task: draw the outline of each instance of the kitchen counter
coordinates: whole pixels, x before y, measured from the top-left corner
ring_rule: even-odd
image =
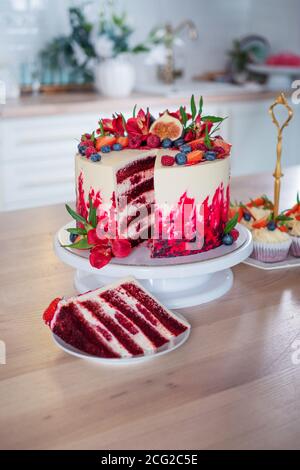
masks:
[[[0,106],[0,115],[4,118],[18,118],[42,116],[47,116],[70,113],[71,114],[78,114],[95,112],[103,116],[107,113],[111,113],[111,110],[121,110],[125,112],[132,109],[136,105],[145,108],[151,104],[151,108],[157,107],[160,109],[181,105],[185,102],[189,106],[190,97],[182,92],[178,92],[178,96],[166,97],[160,95],[156,95],[136,93],[127,98],[118,99],[114,98],[106,98],[96,93],[87,92],[85,93],[70,93],[42,94],[35,96],[25,96],[15,101],[10,101],[5,105]],[[237,103],[250,101],[273,100],[279,94],[275,91],[252,91],[240,88],[242,90],[231,93],[211,95],[205,96],[205,104],[232,103]],[[201,84],[195,82],[195,89],[201,90]]]
[[[280,448],[299,449],[300,437],[300,365],[293,365],[292,355],[299,346],[300,308],[300,268],[266,272],[243,264],[234,268],[235,281],[232,290],[222,298],[211,303],[182,311],[192,324],[191,338],[179,350],[145,364],[121,367],[100,367],[67,355],[54,345],[49,330],[42,322],[41,315],[50,300],[57,296],[73,294],[73,271],[58,260],[53,252],[52,239],[56,230],[68,220],[63,205],[5,213],[1,215],[0,250],[0,339],[5,341],[7,350],[7,365],[0,365],[0,449],[176,449],[251,449]],[[233,198],[240,199],[265,193],[272,195],[272,178],[269,174],[234,178],[232,186]],[[300,182],[300,166],[286,170],[282,185],[282,208],[292,205]]]

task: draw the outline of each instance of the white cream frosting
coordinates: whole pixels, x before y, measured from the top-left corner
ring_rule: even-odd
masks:
[[[152,149],[148,150],[124,150],[120,152],[113,152],[103,155],[101,162],[93,162],[77,154],[76,157],[76,186],[79,174],[83,173],[83,187],[86,201],[92,187],[96,192],[100,191],[103,202],[109,204],[113,193],[117,193],[116,173],[120,168],[124,167],[131,162],[150,156],[157,156],[155,164],[154,173],[155,202],[162,205],[164,204],[173,205],[177,203],[182,195],[187,191],[187,196],[196,199],[197,203],[201,204],[208,196],[210,202],[218,187],[223,185],[225,192],[229,184],[230,172],[230,161],[229,157],[209,162],[205,162],[190,166],[186,165],[162,166],[161,161],[161,155],[170,155],[175,156],[178,151],[166,149]]]
[[[289,232],[291,236],[300,237],[300,221],[296,219],[296,217],[294,214],[290,216],[292,219],[292,220],[288,222]],[[300,215],[298,214],[297,214],[298,216]]]
[[[269,230],[266,228],[263,228],[259,229],[253,229],[252,234],[254,242],[258,242],[270,244],[275,243],[283,243],[289,241],[290,237],[289,236],[286,232],[283,232],[278,229],[276,229],[273,231]]]

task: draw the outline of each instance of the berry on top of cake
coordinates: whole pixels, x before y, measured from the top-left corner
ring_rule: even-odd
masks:
[[[93,356],[108,358],[119,358],[134,357],[153,354],[162,348],[167,346],[190,328],[189,322],[179,318],[161,304],[133,278],[126,278],[112,285],[82,294],[68,299],[58,298],[53,300],[43,314],[43,318],[54,334],[61,338],[64,342],[81,351]]]

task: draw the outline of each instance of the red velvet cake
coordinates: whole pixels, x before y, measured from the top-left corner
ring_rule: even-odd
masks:
[[[134,247],[146,241],[153,257],[172,257],[193,254],[213,249],[224,243],[229,244],[236,240],[228,231],[230,191],[230,145],[220,136],[215,134],[224,118],[213,116],[205,116],[202,111],[202,98],[197,107],[192,96],[190,114],[184,106],[175,112],[164,111],[156,120],[149,112],[140,111],[128,119],[121,115],[114,115],[112,119],[101,119],[97,130],[91,134],[83,134],[76,157],[76,219],[78,224],[71,234],[72,248],[91,249],[90,263],[97,268],[101,268],[114,256],[127,256]]]
[[[53,301],[44,313],[43,318],[45,322],[55,334],[68,344],[90,355],[106,358],[118,358],[139,356],[152,354],[178,337],[191,327],[186,321],[180,319],[164,307],[138,283],[132,277],[122,280],[116,284],[67,299],[58,298]]]

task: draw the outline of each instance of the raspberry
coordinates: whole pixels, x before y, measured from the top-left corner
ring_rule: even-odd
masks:
[[[175,162],[175,158],[171,156],[165,155],[161,157],[161,164],[164,166],[173,166]]]
[[[97,153],[96,149],[94,147],[90,146],[88,147],[87,148],[85,152],[85,156],[88,158],[90,158],[92,154],[93,154]]]
[[[239,232],[238,230],[234,228],[235,229],[232,229],[230,233],[234,241],[236,241],[237,240],[239,236]]]
[[[159,137],[155,135],[151,134],[147,137],[147,146],[151,148],[155,148],[160,147],[161,143],[161,141]]]
[[[138,135],[133,135],[135,136],[129,136],[128,147],[131,149],[136,149],[140,147],[142,143],[142,136]]]

